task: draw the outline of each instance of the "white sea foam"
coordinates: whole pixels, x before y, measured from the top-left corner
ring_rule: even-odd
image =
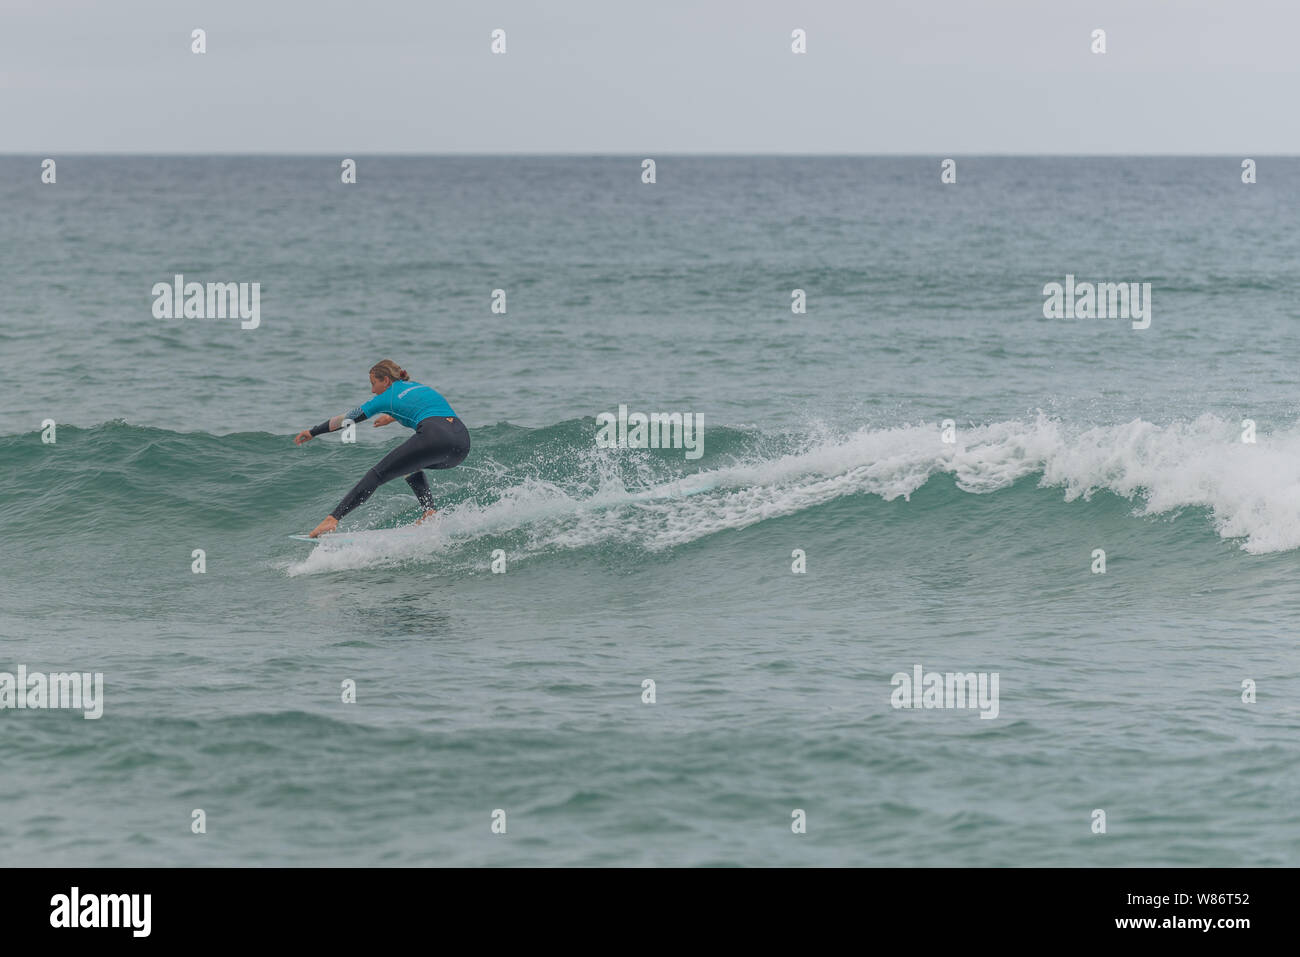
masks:
[[[438,558],[488,567],[490,558],[480,539],[500,539],[510,562],[541,552],[622,543],[659,551],[777,517],[791,515],[846,496],[867,494],[890,500],[908,498],[935,475],[952,475],[958,488],[972,494],[992,494],[1027,476],[1039,475],[1039,487],[1060,489],[1068,502],[1106,491],[1131,499],[1138,515],[1163,514],[1187,508],[1204,508],[1221,537],[1241,540],[1241,547],[1252,554],[1300,548],[1300,429],[1259,434],[1255,444],[1242,443],[1237,424],[1207,414],[1193,421],[1160,426],[1140,419],[1118,425],[1079,428],[1043,416],[958,429],[955,444],[941,443],[937,424],[861,430],[848,435],[820,436],[802,450],[688,475],[631,491],[598,457],[591,459],[584,486],[570,488],[528,477],[506,487],[493,502],[450,507],[425,528],[364,533],[341,547],[322,546],[288,571],[298,574]],[[709,485],[711,490],[682,498],[681,492]]]

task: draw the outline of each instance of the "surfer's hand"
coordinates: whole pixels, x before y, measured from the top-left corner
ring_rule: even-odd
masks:
[[[330,515],[320,522],[316,528],[308,534],[310,538],[318,538],[320,535],[332,532],[337,529],[338,523],[337,519]]]
[[[396,420],[391,416],[387,414],[380,414],[375,419],[373,423],[374,427],[381,427],[390,424]]]
[[[302,430],[294,439],[295,445],[301,445],[313,438],[311,434],[310,430]]]

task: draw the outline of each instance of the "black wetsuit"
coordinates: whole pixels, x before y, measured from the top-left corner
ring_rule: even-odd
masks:
[[[366,501],[380,485],[403,475],[422,505],[428,510],[435,507],[424,469],[449,469],[463,462],[470,449],[469,433],[462,421],[456,416],[437,416],[423,419],[416,425],[415,434],[389,453],[358,482],[330,514],[339,520]]]

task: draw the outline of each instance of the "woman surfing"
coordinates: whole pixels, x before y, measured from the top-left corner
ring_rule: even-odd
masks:
[[[471,447],[468,430],[441,394],[427,386],[411,381],[406,371],[386,358],[373,366],[369,373],[373,398],[344,414],[335,416],[320,425],[300,432],[293,441],[300,446],[317,435],[338,430],[346,419],[357,424],[373,416],[375,428],[397,421],[416,433],[391,451],[356,484],[333,511],[309,535],[313,538],[335,530],[343,517],[366,501],[379,486],[403,475],[425,510],[421,522],[435,514],[433,498],[423,469],[450,469],[464,461]]]

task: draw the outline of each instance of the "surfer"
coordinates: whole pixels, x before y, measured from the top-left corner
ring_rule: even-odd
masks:
[[[379,486],[403,475],[425,510],[420,523],[435,514],[433,498],[423,469],[450,469],[462,463],[471,448],[468,430],[441,394],[427,386],[411,381],[406,371],[391,360],[385,358],[369,370],[373,398],[344,414],[335,416],[320,425],[300,432],[293,441],[300,446],[317,435],[338,430],[346,419],[358,424],[374,415],[374,427],[382,427],[396,421],[415,430],[415,434],[391,451],[352,488],[333,511],[309,535],[313,538],[335,530],[343,517],[366,501]]]

